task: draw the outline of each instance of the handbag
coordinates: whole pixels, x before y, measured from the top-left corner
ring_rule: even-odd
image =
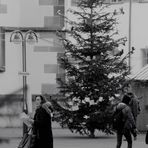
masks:
[[[27,133],[25,133],[20,142],[17,148],[29,148],[30,142],[30,135]]]
[[[35,136],[32,132],[32,128],[30,133],[30,128],[29,131],[23,135],[23,136],[17,148],[33,148],[35,144],[36,140],[36,134]]]
[[[148,129],[145,136],[145,143],[148,144]]]

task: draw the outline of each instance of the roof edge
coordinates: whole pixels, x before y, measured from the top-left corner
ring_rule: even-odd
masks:
[[[51,32],[62,31],[62,29],[57,28],[59,29],[55,29],[47,27],[14,27],[4,26],[0,26],[0,29],[5,30],[5,32],[11,32],[15,30],[17,30],[26,31],[31,30],[39,32]]]

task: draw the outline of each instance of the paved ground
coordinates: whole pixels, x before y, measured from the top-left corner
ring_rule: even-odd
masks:
[[[96,138],[92,139],[91,139],[86,136],[80,136],[79,134],[75,134],[71,133],[68,129],[63,129],[55,128],[53,129],[54,143],[54,148],[115,148],[116,140],[116,139],[115,135],[106,135],[103,133],[99,133],[101,132],[96,133]],[[18,143],[19,143],[21,135],[22,135],[22,129],[10,129],[6,128],[8,129],[0,129],[0,139],[2,139],[5,141],[0,141],[0,148],[17,148]],[[147,146],[144,142],[144,139],[145,135],[143,134],[139,134],[138,137],[137,141],[134,141],[133,146],[133,148],[148,148],[148,144]],[[122,148],[126,148],[126,141],[123,141],[123,145]]]

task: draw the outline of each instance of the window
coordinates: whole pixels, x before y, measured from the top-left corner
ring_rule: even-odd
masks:
[[[127,0],[104,0],[104,3],[114,3],[112,4],[117,3],[122,3],[126,1],[129,1]],[[71,0],[71,6],[77,6],[79,1],[80,0]],[[145,0],[147,1],[148,1],[148,0]]]
[[[112,3],[110,4],[122,3],[128,0],[104,0],[104,3]]]
[[[54,6],[54,16],[58,16],[59,15],[58,12],[61,14],[64,14],[64,6]]]
[[[6,14],[7,12],[7,5],[5,4],[0,4],[0,14]]]
[[[78,0],[71,0],[71,6],[77,6],[78,4]]]
[[[39,0],[39,5],[52,5],[56,6],[59,5],[64,6],[64,0]]]
[[[58,5],[60,5],[64,6],[64,0],[58,0]]]
[[[110,3],[119,3],[123,2],[123,0],[110,0]]]
[[[57,53],[57,64],[58,62],[57,67],[58,65],[57,69],[58,68],[56,76],[57,80],[57,84],[58,84],[60,80],[65,81],[65,69],[64,69],[61,67],[59,58],[64,57],[64,53]]]
[[[148,0],[139,0],[140,3],[148,3]]]
[[[1,26],[0,31],[0,72],[4,72],[5,70],[5,32],[3,28]]]
[[[147,65],[148,63],[148,48],[144,48],[143,50],[142,48],[142,60],[143,66]]]

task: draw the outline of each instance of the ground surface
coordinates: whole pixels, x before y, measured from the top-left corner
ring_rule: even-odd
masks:
[[[72,133],[67,129],[54,128],[53,130],[54,142],[54,148],[115,148],[116,142],[116,136],[114,135],[106,135],[103,133],[99,133],[101,132],[96,133],[96,138],[92,139],[91,139],[86,136],[82,136],[78,134],[74,134]],[[18,145],[21,139],[22,133],[22,129],[18,128],[6,128],[8,129],[1,128],[0,131],[0,148],[17,148]],[[138,141],[134,141],[133,146],[133,148],[148,148],[148,144],[147,146],[144,141],[145,135],[146,134],[139,134],[137,140]],[[122,148],[126,148],[126,141],[123,141],[123,143]]]

